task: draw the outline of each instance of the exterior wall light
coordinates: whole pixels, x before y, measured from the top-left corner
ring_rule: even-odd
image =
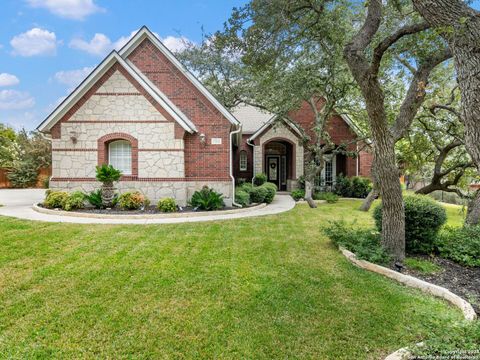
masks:
[[[206,135],[203,133],[202,132],[199,136],[200,140],[200,142],[204,147],[206,144]]]

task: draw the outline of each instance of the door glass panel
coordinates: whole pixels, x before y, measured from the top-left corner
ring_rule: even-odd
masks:
[[[274,159],[270,158],[269,161],[269,179],[273,181],[277,181],[278,167],[278,163],[277,159]]]

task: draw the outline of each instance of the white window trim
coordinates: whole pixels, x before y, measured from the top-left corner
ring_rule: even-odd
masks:
[[[248,155],[246,151],[245,150],[241,150],[239,154],[239,167],[240,171],[247,171],[248,169]],[[244,159],[243,159],[242,160],[242,155],[244,155]],[[244,163],[244,164],[242,164],[243,160],[244,160]],[[243,166],[241,165],[245,165]]]
[[[332,162],[332,184],[335,184],[336,182],[336,155],[328,154],[329,155],[324,155],[324,164],[321,174],[322,183],[325,184],[325,172],[326,162],[331,160]]]
[[[122,175],[128,175],[128,176],[132,175],[132,165],[133,167],[132,158],[132,148],[131,144],[128,140],[124,140],[120,139],[119,140],[115,140],[109,143],[108,144],[108,163],[111,164],[112,164],[111,157],[111,145],[115,143],[121,142],[126,143],[130,146],[130,168],[127,172],[123,169],[118,169],[122,171]]]

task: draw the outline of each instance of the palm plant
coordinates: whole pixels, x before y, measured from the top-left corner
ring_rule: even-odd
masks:
[[[96,167],[96,179],[102,183],[101,195],[102,201],[103,206],[108,207],[112,207],[115,197],[115,189],[113,185],[114,182],[119,180],[122,174],[120,170],[116,169],[111,165],[104,164]]]

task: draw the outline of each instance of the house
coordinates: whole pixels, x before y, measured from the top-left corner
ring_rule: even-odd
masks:
[[[275,116],[247,106],[236,108],[233,114],[220,103],[175,57],[147,28],[143,27],[120,51],[112,51],[72,93],[39,125],[38,130],[50,137],[52,142],[52,175],[49,187],[56,189],[92,191],[101,185],[95,180],[95,165],[108,163],[121,170],[123,175],[117,186],[120,191],[135,189],[142,191],[153,201],[166,197],[174,197],[180,205],[185,205],[195,190],[207,185],[224,194],[226,203],[232,202],[236,177],[250,180],[255,173],[266,172],[270,181],[277,183],[280,189],[287,190],[294,188],[297,180],[303,173],[303,150],[298,131],[294,126],[275,121]],[[368,175],[370,163],[367,151],[355,160],[338,155],[330,159],[325,172],[325,178],[334,181],[336,174],[357,175]],[[355,129],[348,119],[339,116],[332,119],[332,137],[336,142],[357,137]],[[300,124],[308,126],[311,116],[303,107],[293,114]]]

